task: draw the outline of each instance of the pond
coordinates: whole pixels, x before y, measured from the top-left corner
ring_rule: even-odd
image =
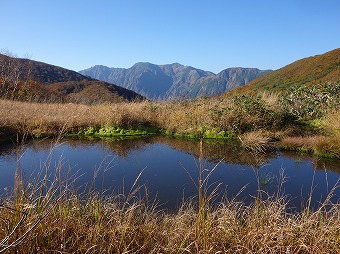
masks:
[[[74,188],[81,192],[92,190],[104,191],[105,195],[121,193],[128,194],[136,179],[138,179],[136,186],[145,186],[148,193],[149,200],[157,199],[161,209],[174,209],[180,206],[182,202],[197,195],[196,187],[199,177],[199,171],[203,169],[203,177],[210,175],[207,182],[208,191],[211,191],[218,186],[218,194],[214,199],[216,203],[224,198],[235,198],[246,203],[252,202],[260,189],[264,196],[276,194],[280,189],[280,195],[286,196],[291,209],[298,210],[305,206],[312,190],[312,204],[314,208],[325,199],[331,189],[336,183],[340,177],[340,160],[320,159],[296,153],[277,151],[261,155],[253,154],[234,143],[227,143],[212,141],[204,141],[202,148],[203,157],[200,161],[200,145],[198,141],[178,139],[163,137],[149,137],[143,138],[122,140],[96,139],[92,140],[82,139],[64,139],[55,144],[50,140],[31,140],[20,146],[7,144],[0,147],[0,190],[2,194],[6,191],[13,189],[15,172],[20,172],[29,180],[48,168],[50,172],[58,166],[62,168],[62,172],[75,178]],[[340,189],[335,189],[332,201],[338,203],[340,196]],[[140,195],[145,195],[145,188],[141,188]]]

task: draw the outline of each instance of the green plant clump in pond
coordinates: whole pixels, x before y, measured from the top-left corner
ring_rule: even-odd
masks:
[[[214,129],[205,130],[202,128],[199,129],[191,133],[179,133],[168,131],[163,131],[162,134],[167,136],[171,136],[180,138],[193,139],[201,139],[199,138],[208,139],[219,139],[228,140],[235,139],[238,137],[237,136],[233,130],[224,131],[220,131],[216,129],[212,128]]]
[[[108,127],[91,126],[80,130],[76,132],[70,132],[65,135],[67,136],[104,137],[118,137],[137,136],[158,135],[158,134],[180,138],[193,139],[198,139],[202,138],[207,139],[214,139],[227,140],[236,139],[237,137],[236,133],[232,130],[225,131],[221,131],[213,128],[214,129],[205,130],[201,128],[195,131],[184,133],[179,133],[167,130],[161,130],[156,128],[146,127],[141,126],[137,129],[126,129],[112,126]]]
[[[152,128],[141,127],[137,129],[124,129],[124,128],[109,126],[111,127],[99,127],[91,126],[89,127],[81,130],[75,133],[68,133],[69,136],[87,136],[104,137],[108,137],[135,136],[140,136],[155,135],[160,133],[158,129]]]
[[[237,136],[233,130],[223,131],[219,131],[215,129],[210,129],[212,130],[208,130],[204,131],[203,136],[203,138],[210,139],[233,139],[237,138]]]

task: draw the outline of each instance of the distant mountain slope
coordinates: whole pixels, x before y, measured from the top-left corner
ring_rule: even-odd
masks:
[[[11,96],[15,99],[22,99],[26,100],[31,99],[49,101],[87,103],[116,102],[127,100],[144,99],[141,95],[122,87],[117,86],[113,84],[97,80],[80,74],[80,73],[56,66],[27,59],[15,58],[0,54],[0,96],[5,97]]]
[[[321,55],[305,58],[294,62],[282,68],[261,77],[249,83],[245,86],[237,89],[233,92],[237,93],[248,92],[254,93],[265,90],[276,91],[283,91],[293,85],[309,85],[320,84],[330,82],[340,82],[340,48],[339,48]]]
[[[243,85],[258,77],[259,77],[271,71],[269,70],[264,71],[253,68],[229,68],[217,74],[210,72],[194,68],[190,66],[184,66],[178,63],[163,65],[157,65],[149,63],[137,63],[129,69],[117,68],[111,68],[101,65],[97,65],[88,69],[80,71],[81,74],[89,76],[93,78],[117,84],[132,90],[145,96],[152,99],[159,98],[164,99],[184,97],[185,98],[192,98],[200,96],[208,96],[217,95]]]
[[[132,91],[125,88],[114,85],[106,82],[94,80],[92,81],[88,81],[68,81],[66,82],[54,83],[48,86],[48,90],[50,94],[50,96],[54,98],[54,100],[58,101],[58,98],[64,102],[68,102],[88,104],[95,104],[107,102],[118,102],[138,100],[145,98],[138,94]]]
[[[36,61],[28,59],[19,58],[15,58],[0,54],[0,65],[6,65],[10,64],[12,69],[15,68],[19,68],[22,75],[29,72],[30,79],[40,83],[50,84],[52,83],[70,81],[81,81],[85,80],[90,81],[95,79],[87,77],[77,72],[60,67],[41,62]]]
[[[230,91],[238,87],[242,86],[255,79],[270,71],[262,71],[258,69],[254,68],[229,68],[222,71],[216,75],[211,75],[204,77],[200,78],[195,82],[183,87],[179,90],[179,94],[189,94],[192,99],[192,97],[205,96],[218,95],[222,94],[227,91]],[[173,94],[178,94],[177,86],[175,91],[169,90]]]

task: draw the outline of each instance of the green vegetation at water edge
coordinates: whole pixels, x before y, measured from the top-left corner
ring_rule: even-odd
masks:
[[[220,131],[214,128],[212,129],[205,130],[201,128],[197,130],[192,132],[184,133],[179,133],[168,131],[162,131],[162,134],[166,136],[170,136],[175,137],[189,139],[202,139],[200,138],[207,139],[228,140],[236,139],[237,137],[236,133],[232,130],[224,131]]]
[[[67,136],[84,136],[105,137],[111,137],[132,136],[141,136],[156,135],[161,133],[158,129],[154,128],[141,127],[136,129],[126,129],[118,127],[107,127],[91,126],[84,129],[82,129],[77,132],[73,132],[67,133]]]
[[[139,126],[139,128],[135,129],[126,129],[112,126],[108,127],[91,126],[80,130],[76,132],[68,132],[65,136],[103,137],[118,137],[141,136],[158,135],[162,135],[181,138],[194,139],[201,139],[199,138],[208,139],[214,139],[225,140],[236,139],[237,137],[236,133],[232,130],[228,131],[220,131],[216,129],[203,130],[202,128],[190,133],[179,133],[163,130],[158,129],[156,128]]]

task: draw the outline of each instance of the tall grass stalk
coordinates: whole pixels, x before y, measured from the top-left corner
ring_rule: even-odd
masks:
[[[29,181],[25,178],[25,174],[20,165],[20,160],[24,153],[19,151],[17,153],[18,166],[15,173],[14,182],[13,197],[8,196],[2,204],[0,204],[1,214],[5,214],[5,217],[1,217],[3,221],[2,228],[6,232],[0,243],[0,253],[6,252],[12,249],[15,249],[22,245],[25,245],[25,241],[29,241],[37,227],[40,227],[44,219],[51,214],[58,204],[67,194],[69,190],[67,188],[69,180],[61,178],[61,171],[62,165],[60,162],[50,173],[50,165],[51,155],[53,151],[53,146],[51,149],[50,155],[44,166],[37,172],[37,176]]]
[[[11,197],[4,198],[0,208],[0,229],[1,249],[7,253],[46,253],[50,252],[71,253],[338,253],[340,249],[339,227],[340,223],[340,204],[331,202],[332,194],[339,185],[339,182],[331,188],[328,196],[318,209],[293,213],[287,213],[286,199],[278,193],[261,201],[261,206],[255,201],[248,205],[236,199],[226,200],[215,206],[210,205],[212,194],[202,190],[201,204],[186,202],[175,212],[169,213],[157,209],[155,205],[150,204],[135,191],[138,186],[137,182],[127,195],[102,195],[93,191],[82,196],[71,191],[69,185],[58,179],[50,180],[50,184],[44,195],[40,194],[41,187],[47,187],[44,181],[38,181],[35,187],[29,182],[22,186],[22,194],[17,201]],[[208,175],[204,175],[200,185],[204,185]],[[36,203],[41,198],[40,206]]]
[[[218,193],[219,188],[221,184],[219,183],[211,189],[212,186],[209,182],[210,177],[216,169],[218,165],[222,162],[222,160],[218,163],[210,170],[205,168],[204,163],[203,144],[203,140],[201,137],[199,144],[198,172],[198,178],[196,181],[194,178],[185,167],[182,166],[185,171],[195,186],[197,190],[197,216],[196,221],[195,234],[196,240],[194,244],[197,252],[202,251],[208,251],[208,242],[207,244],[208,235],[211,229],[211,220],[212,204],[214,199]]]

